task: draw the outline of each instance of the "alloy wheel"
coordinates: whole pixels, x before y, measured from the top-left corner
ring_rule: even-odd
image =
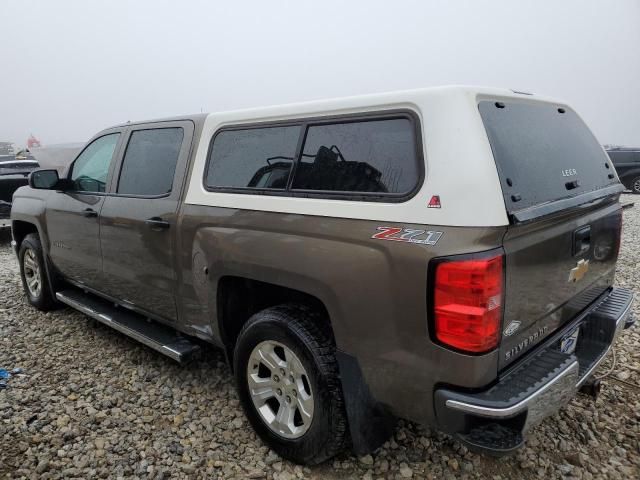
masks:
[[[247,367],[247,378],[249,393],[253,403],[261,418],[271,431],[288,439],[295,439],[304,435],[312,423],[314,410],[314,400],[309,377],[302,363],[293,351],[286,346],[276,341],[263,341],[253,349]]]
[[[39,297],[41,292],[42,284],[42,278],[40,266],[36,254],[32,249],[29,248],[25,250],[23,257],[23,270],[28,290],[32,297]]]

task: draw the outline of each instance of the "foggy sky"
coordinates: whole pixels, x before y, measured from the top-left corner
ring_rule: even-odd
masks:
[[[506,87],[553,96],[567,101],[584,117],[602,143],[640,145],[640,0],[436,1],[246,1],[54,1],[0,0],[0,138],[22,146],[31,132],[45,144],[84,141],[103,128],[126,121],[205,111],[216,111],[445,84],[464,84]]]

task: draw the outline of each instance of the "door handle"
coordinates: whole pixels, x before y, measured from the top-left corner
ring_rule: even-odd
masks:
[[[146,220],[145,219],[145,224],[149,226],[151,229],[156,231],[165,230],[169,228],[171,224],[167,221],[159,217],[152,217]]]
[[[99,216],[98,215],[98,212],[90,208],[87,208],[82,211],[83,216],[90,218]]]

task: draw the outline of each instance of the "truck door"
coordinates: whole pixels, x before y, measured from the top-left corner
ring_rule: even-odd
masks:
[[[123,154],[111,184],[111,194],[105,199],[100,218],[100,241],[102,253],[105,293],[119,299],[126,305],[164,320],[172,321],[176,320],[176,273],[175,256],[176,234],[176,218],[194,127],[191,121],[172,121],[134,126],[128,131]]]
[[[71,166],[68,178],[74,182],[74,188],[64,192],[51,192],[46,203],[46,224],[49,242],[50,257],[55,267],[67,277],[96,289],[100,289],[102,270],[99,237],[99,216],[105,197],[105,190],[111,178],[122,135],[122,129],[113,129],[103,134],[88,144],[78,156]]]

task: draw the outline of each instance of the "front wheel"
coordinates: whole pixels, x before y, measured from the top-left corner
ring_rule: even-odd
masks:
[[[57,305],[47,279],[42,248],[39,237],[36,233],[31,233],[26,236],[21,243],[18,255],[22,284],[29,303],[42,311],[47,311],[51,310]]]
[[[630,182],[630,185],[631,189],[634,194],[640,194],[640,176],[636,177]]]
[[[283,457],[298,463],[311,465],[319,463],[333,456],[342,449],[345,441],[347,424],[334,346],[330,332],[325,327],[324,319],[317,313],[305,307],[290,305],[284,305],[266,309],[252,316],[240,332],[234,354],[234,366],[239,396],[246,414],[254,429],[267,445]]]

